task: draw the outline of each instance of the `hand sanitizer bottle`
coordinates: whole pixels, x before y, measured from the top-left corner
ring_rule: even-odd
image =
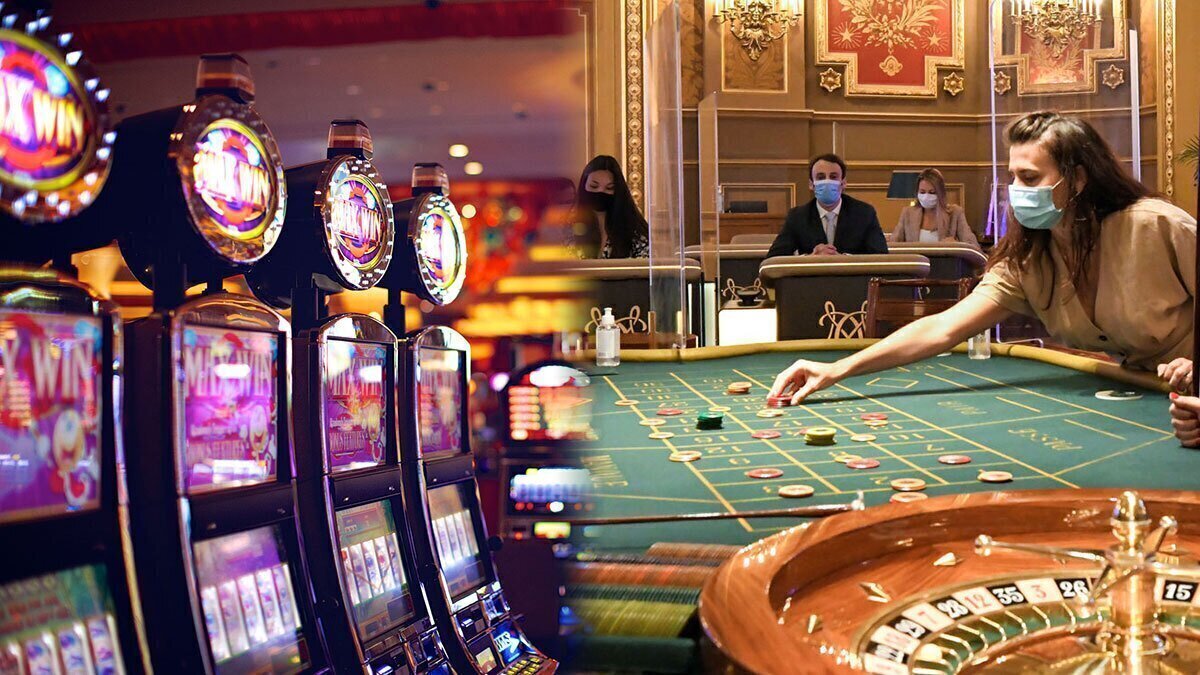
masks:
[[[613,317],[611,307],[606,307],[600,322],[596,330],[596,365],[603,367],[614,367],[620,364],[620,330]]]

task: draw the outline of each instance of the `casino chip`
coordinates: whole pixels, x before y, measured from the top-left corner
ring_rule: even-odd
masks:
[[[631,399],[620,399],[615,401],[615,405],[622,406],[631,406],[638,405],[639,401]]]
[[[733,395],[744,395],[750,392],[752,385],[750,382],[738,381],[740,382],[733,382],[728,385],[726,389],[726,394]]]
[[[928,495],[921,492],[897,492],[891,496],[890,501],[898,503],[909,503],[928,499]]]
[[[864,413],[860,415],[860,419],[864,421],[875,420],[887,420],[889,416],[885,413],[877,412],[875,413]]]
[[[649,426],[653,427],[662,425],[666,424],[666,420],[659,418],[645,418],[647,419],[639,420],[639,424],[643,426]]]
[[[679,451],[673,453],[668,456],[668,459],[673,462],[687,463],[699,460],[702,456],[702,453],[698,451]]]
[[[813,495],[815,491],[810,485],[788,485],[781,487],[778,491],[779,497],[792,498],[805,498]]]
[[[681,409],[677,408],[662,408],[656,411],[656,415],[665,417],[670,416],[678,416],[683,414],[685,412]]]
[[[872,434],[855,434],[851,436],[851,440],[855,442],[870,442],[876,440],[876,436]]]
[[[958,454],[948,454],[939,456],[936,460],[940,463],[948,465],[957,465],[969,463],[972,461],[970,456]]]
[[[759,431],[755,431],[751,433],[752,438],[766,440],[780,438],[782,434],[778,431],[770,430],[761,430]]]
[[[978,478],[979,482],[996,483],[1001,483],[1013,481],[1013,477],[1012,473],[1005,471],[980,471]]]
[[[866,426],[876,429],[887,426],[888,422],[885,420],[869,420],[865,422]]]
[[[770,418],[779,417],[784,414],[781,410],[773,409],[764,409],[759,411],[755,414],[759,417],[764,418]]]
[[[837,430],[831,427],[811,427],[806,430],[805,435],[805,442],[809,445],[833,445],[836,443],[835,438]]]
[[[868,458],[846,461],[846,466],[852,469],[861,470],[873,469],[879,467],[881,463],[877,460]]]
[[[697,416],[696,429],[710,430],[721,429],[723,425],[724,414],[717,412],[702,412]]]
[[[914,492],[924,490],[927,484],[924,480],[913,478],[905,478],[891,481],[890,486],[895,490],[902,492]]]
[[[1095,397],[1100,400],[1119,401],[1127,401],[1140,399],[1144,396],[1136,391],[1102,390],[1095,393]]]
[[[655,432],[648,435],[649,439],[662,440],[672,438],[676,435],[671,432]]]
[[[791,395],[781,395],[779,396],[769,396],[767,400],[767,405],[772,408],[776,408],[789,407],[793,405]]]
[[[759,479],[770,479],[779,477],[783,475],[783,471],[776,468],[761,468],[759,469],[755,469],[745,472],[745,475],[750,478]]]
[[[711,412],[728,412],[732,409],[727,406],[713,406],[708,409]]]

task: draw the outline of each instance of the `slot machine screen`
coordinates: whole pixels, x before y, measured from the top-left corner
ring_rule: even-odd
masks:
[[[264,672],[288,673],[301,671],[308,666],[307,648],[303,643],[302,625],[293,578],[279,524],[253,529],[194,543],[194,558],[202,608],[216,673],[220,675],[237,675]]]
[[[506,620],[494,628],[491,635],[495,647],[504,665],[510,664],[521,656],[524,651],[520,634],[514,628],[511,622]]]
[[[567,466],[515,465],[511,469],[508,488],[508,514],[515,516],[545,515],[556,516],[586,510],[592,485],[588,469]]]
[[[328,466],[333,472],[376,466],[383,462],[387,442],[388,416],[391,406],[387,393],[391,391],[389,349],[386,345],[330,339],[324,346],[322,355],[324,432]]]
[[[277,471],[279,350],[278,335],[271,333],[199,326],[186,326],[183,331],[181,357],[182,375],[180,405],[185,490],[193,493],[274,480]]]
[[[414,611],[392,507],[390,499],[338,511],[336,515],[339,545],[345,583],[345,594],[353,609],[353,614],[361,640],[369,640],[411,617]]]
[[[103,566],[83,566],[14,582],[0,587],[0,673],[121,673],[124,669],[111,599]]]
[[[574,441],[588,440],[591,435],[591,398],[588,394],[589,380],[587,375],[573,368],[557,365],[547,365],[531,371],[508,388],[509,433],[511,440],[519,442]]]
[[[99,505],[101,477],[100,450],[103,405],[101,380],[103,351],[101,319],[93,317],[0,310],[0,523],[36,518],[93,509]]]
[[[447,349],[420,347],[418,351],[418,372],[417,385],[419,436],[419,452],[423,456],[458,454],[463,451],[463,438],[465,422],[465,354],[460,351]]]
[[[474,516],[473,482],[461,482],[427,490],[429,514],[441,569],[445,578],[451,598],[457,600],[487,583],[484,559],[481,552],[478,532]]]

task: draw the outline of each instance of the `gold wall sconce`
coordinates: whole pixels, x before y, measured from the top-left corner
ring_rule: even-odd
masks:
[[[803,0],[714,0],[714,17],[719,23],[728,22],[731,34],[737,39],[752,61],[758,61],[762,54],[771,43],[784,37],[792,26],[797,25],[803,14]]]

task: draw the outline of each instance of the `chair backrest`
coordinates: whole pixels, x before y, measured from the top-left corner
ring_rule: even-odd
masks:
[[[733,235],[728,243],[736,245],[750,245],[763,244],[768,247],[773,243],[777,236],[776,234],[741,233]]]
[[[876,277],[868,282],[866,315],[864,321],[864,336],[868,338],[884,337],[881,324],[886,324],[893,330],[924,317],[949,309],[970,292],[977,280],[973,278],[963,278],[955,280],[929,279],[884,279]],[[939,288],[948,289],[954,294],[950,297],[933,297],[932,291]],[[905,292],[902,297],[887,297],[887,290],[901,289]]]

